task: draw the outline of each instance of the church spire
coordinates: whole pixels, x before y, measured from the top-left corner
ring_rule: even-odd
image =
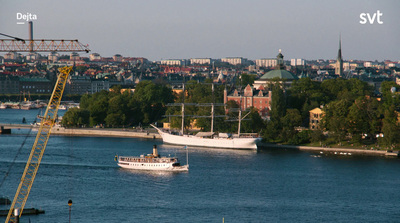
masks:
[[[341,45],[341,36],[340,34],[339,41],[339,47],[337,60],[342,60]]]
[[[339,41],[339,46],[337,59],[336,61],[335,74],[341,76],[343,75],[343,62],[341,48],[341,36],[340,34]]]

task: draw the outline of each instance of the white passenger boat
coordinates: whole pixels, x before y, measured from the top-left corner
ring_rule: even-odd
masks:
[[[152,154],[142,155],[138,157],[132,156],[116,156],[116,160],[118,161],[118,165],[123,168],[139,170],[165,171],[178,171],[176,172],[188,171],[189,167],[188,163],[182,166],[176,157],[161,157],[158,153],[157,147],[158,146],[154,145]],[[188,156],[187,159],[188,161]]]

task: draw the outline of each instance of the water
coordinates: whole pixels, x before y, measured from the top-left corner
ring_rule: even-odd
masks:
[[[67,203],[70,198],[73,202],[71,216],[71,222],[222,222],[223,217],[226,222],[399,222],[399,191],[400,179],[397,175],[400,167],[400,160],[391,158],[356,156],[328,156],[314,157],[312,153],[283,150],[267,150],[258,152],[211,149],[189,148],[189,157],[190,171],[186,173],[175,173],[132,171],[119,168],[114,161],[114,155],[138,155],[152,152],[152,144],[158,144],[160,153],[166,155],[170,154],[181,158],[182,163],[186,163],[186,152],[182,147],[162,145],[162,141],[124,138],[76,137],[51,136],[37,176],[25,207],[43,208],[47,213],[36,216],[24,216],[20,222],[68,222],[69,212]],[[4,176],[24,138],[27,130],[15,130],[12,135],[0,135],[0,180]],[[4,184],[0,189],[0,195],[13,197],[15,193],[35,136],[33,133],[22,151]],[[4,116],[8,117],[10,110],[0,112],[0,124]],[[28,118],[33,111],[24,111]],[[4,221],[5,217],[1,217],[0,221]]]

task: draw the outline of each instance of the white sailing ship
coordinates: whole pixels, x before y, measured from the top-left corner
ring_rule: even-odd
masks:
[[[142,155],[138,157],[130,156],[116,156],[116,160],[118,161],[118,166],[129,169],[141,170],[164,171],[172,171],[181,172],[189,170],[189,164],[181,165],[177,157],[161,157],[158,153],[156,144],[154,145],[152,154]],[[188,154],[187,159],[188,161]]]
[[[175,106],[182,106],[181,115],[182,119],[181,124],[181,132],[178,134],[174,134],[162,130],[153,125],[150,125],[156,129],[162,138],[164,143],[179,145],[205,147],[217,148],[236,149],[242,149],[257,150],[257,143],[262,139],[249,134],[245,135],[241,133],[241,122],[249,113],[242,117],[242,111],[238,109],[239,113],[238,122],[238,134],[233,135],[228,133],[221,133],[217,134],[213,131],[214,125],[214,117],[219,117],[214,115],[214,106],[225,106],[225,104],[214,103],[200,104],[195,104],[195,106],[211,106],[211,116],[205,116],[211,118],[211,132],[200,132],[195,135],[188,135],[184,134],[185,107],[185,103],[176,103],[170,105]],[[183,91],[185,93],[185,84],[182,85]],[[212,84],[212,92],[214,92],[214,84]],[[194,117],[201,117],[199,116],[191,116]],[[218,116],[221,117],[226,117],[224,116]],[[185,95],[183,92],[183,97]]]
[[[262,138],[248,137],[235,137],[229,134],[221,134],[221,133],[217,135],[212,132],[200,132],[195,135],[175,135],[171,133],[163,131],[153,125],[150,125],[156,129],[162,138],[164,143],[179,145],[195,146],[202,147],[220,148],[235,149],[242,149],[257,150],[257,144]]]

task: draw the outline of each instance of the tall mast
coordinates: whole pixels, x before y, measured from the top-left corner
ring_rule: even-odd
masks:
[[[240,137],[241,125],[241,118],[242,120],[241,115],[241,109],[239,109],[239,113],[238,122],[239,120],[238,127],[238,137]]]
[[[212,98],[211,113],[211,132],[215,132],[213,131],[214,121],[214,82],[212,85]]]
[[[182,105],[182,120],[181,125],[182,123],[181,130],[182,135],[184,135],[184,116],[185,108],[184,104],[185,94],[185,85],[184,82],[182,86],[183,90],[183,94]]]

